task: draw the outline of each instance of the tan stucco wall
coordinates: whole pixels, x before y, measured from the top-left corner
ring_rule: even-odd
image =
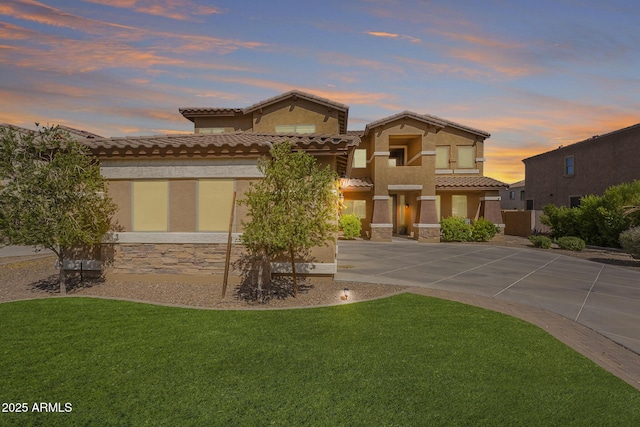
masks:
[[[196,180],[169,180],[169,231],[176,232],[196,232],[196,208],[195,204],[196,196]]]
[[[477,138],[475,135],[451,127],[447,127],[438,132],[436,146],[450,146],[450,169],[458,169],[457,159],[458,155],[457,150],[457,146],[473,146],[475,141],[475,159],[483,158],[484,144],[481,138]],[[476,162],[474,168],[480,171],[472,174],[482,176],[484,172],[484,162]]]
[[[108,193],[114,202],[119,207],[114,217],[117,226],[122,227],[122,231],[131,231],[132,227],[131,221],[132,217],[131,212],[131,181],[127,180],[117,180],[108,182]]]
[[[219,116],[195,118],[194,125],[195,129],[204,128],[215,128],[224,127],[225,132],[242,131],[246,131],[251,130],[252,124],[251,115],[245,116]]]
[[[244,222],[249,222],[248,211],[248,207],[244,204],[237,203],[244,198],[244,193],[249,190],[251,184],[255,180],[238,179],[235,184],[236,188],[236,230],[238,233],[242,233],[244,228],[242,224]]]
[[[402,119],[377,128],[370,134],[371,139],[370,146],[374,147],[374,152],[389,152],[390,146],[407,145],[407,161],[420,152],[434,152],[439,134],[435,134],[435,129],[427,124],[416,120],[406,120]],[[423,155],[410,166],[389,167],[388,162],[388,156],[375,156],[372,169],[376,195],[388,195],[388,185],[422,185],[422,196],[435,195],[435,155]]]
[[[261,113],[257,111],[253,113],[253,132],[261,132],[274,133],[276,125],[290,125],[294,124],[301,125],[312,124],[316,125],[316,133],[320,133],[339,134],[338,111],[303,99],[298,98],[297,100],[287,99],[275,104],[265,107]]]

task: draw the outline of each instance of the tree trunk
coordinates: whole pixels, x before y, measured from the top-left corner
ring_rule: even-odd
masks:
[[[293,283],[294,297],[298,297],[298,292],[297,279],[295,265],[295,256],[293,248],[290,248],[290,254],[292,270],[293,279]]]
[[[65,273],[64,264],[64,257],[62,254],[62,250],[59,256],[60,271],[59,272],[59,281],[60,291],[59,291],[61,295],[66,295]]]
[[[266,286],[268,288],[270,284],[271,278],[271,274],[270,263],[267,255],[263,253],[260,256],[258,260],[257,285],[257,297],[262,298],[263,290]]]

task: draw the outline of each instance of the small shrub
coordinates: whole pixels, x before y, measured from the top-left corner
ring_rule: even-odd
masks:
[[[577,237],[571,236],[565,236],[557,239],[558,246],[562,249],[574,251],[580,251],[584,250],[585,246],[586,246],[585,241]]]
[[[346,239],[353,239],[360,236],[361,232],[361,221],[359,217],[355,214],[345,214],[340,217],[339,221],[339,225],[343,232],[343,237]]]
[[[624,251],[630,255],[635,259],[640,259],[640,227],[633,227],[625,231],[620,234],[619,239],[622,247]]]
[[[529,237],[529,239],[532,243],[534,247],[538,248],[549,249],[551,246],[551,240],[549,237],[538,235],[534,235]]]
[[[472,229],[471,225],[467,223],[466,219],[459,217],[455,217],[448,217],[441,220],[441,236],[443,241],[450,242],[464,242],[471,241],[472,237]]]
[[[500,231],[499,227],[484,218],[480,218],[472,224],[472,240],[478,242],[487,242],[493,238]]]

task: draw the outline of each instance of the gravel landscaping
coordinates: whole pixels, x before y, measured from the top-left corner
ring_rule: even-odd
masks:
[[[260,308],[289,308],[330,305],[374,299],[402,292],[406,287],[398,286],[343,282],[300,283],[298,297],[279,298],[275,296],[265,303],[250,302],[241,297],[242,289],[236,285],[229,285],[224,299],[221,298],[222,292],[222,284],[134,281],[86,281],[80,284],[78,280],[72,280],[67,286],[69,296],[93,296],[151,302],[163,304],[209,308],[231,309]],[[35,259],[22,260],[18,258],[10,259],[1,259],[0,272],[0,302],[59,296],[57,277],[58,271],[54,268],[55,260],[54,256]],[[343,300],[345,287],[349,289],[348,298]]]
[[[221,284],[203,283],[188,283],[137,281],[119,281],[111,280],[80,283],[75,279],[68,287],[68,296],[93,296],[151,302],[162,304],[210,308],[233,309],[260,308],[289,308],[331,305],[379,298],[402,292],[407,288],[402,286],[341,282],[301,283],[298,297],[281,298],[274,296],[265,303],[256,303],[243,298],[243,290],[240,286],[229,285],[225,299],[221,298],[222,288]],[[54,267],[55,258],[51,256],[39,257],[26,257],[0,258],[0,302],[58,296],[57,271]],[[581,252],[573,252],[556,249],[548,249],[554,252],[640,271],[640,260],[635,260],[625,253],[614,249],[588,248]],[[488,243],[510,247],[532,247],[527,238],[507,236],[503,241]],[[349,297],[344,301],[344,288],[349,288]]]

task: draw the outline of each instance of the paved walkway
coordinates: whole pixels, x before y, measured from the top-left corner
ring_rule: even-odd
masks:
[[[408,285],[416,293],[454,300],[509,314],[537,325],[640,390],[640,273],[630,270],[561,255],[552,252],[486,245],[460,244],[420,244],[412,240],[399,239],[391,243],[377,243],[365,241],[339,241],[337,280]]]

